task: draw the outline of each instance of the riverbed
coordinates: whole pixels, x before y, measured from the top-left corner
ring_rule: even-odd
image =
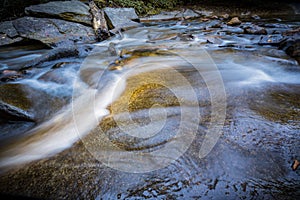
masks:
[[[158,22],[151,22],[119,34],[106,41],[94,44],[95,47],[87,58],[65,58],[45,63],[39,68],[26,69],[25,77],[6,82],[2,82],[0,86],[20,89],[27,100],[32,100],[29,110],[39,119],[34,122],[2,120],[1,127],[3,131],[0,157],[1,180],[0,190],[2,194],[50,199],[204,199],[262,199],[294,199],[300,196],[300,177],[299,170],[293,171],[291,165],[295,159],[300,159],[300,68],[297,62],[275,46],[258,44],[262,35],[246,34],[239,28],[220,24],[219,20],[202,21],[198,19],[193,20]],[[34,45],[2,48],[0,54],[2,59],[0,69],[19,69],[24,63],[40,56],[50,50]],[[270,19],[254,23],[274,25],[265,27],[268,32],[275,36],[300,26],[299,22],[284,20]],[[245,22],[245,26],[255,22]]]

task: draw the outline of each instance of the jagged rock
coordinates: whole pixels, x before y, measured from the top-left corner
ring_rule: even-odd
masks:
[[[76,22],[85,24],[86,25],[92,25],[92,18],[90,13],[89,12],[89,7],[85,4],[79,1],[73,1],[75,0],[71,1],[59,1],[51,2],[43,4],[29,6],[29,7],[25,8],[25,13],[28,15],[36,17],[40,17],[57,18],[62,19],[68,21]]]
[[[139,23],[135,22],[136,21],[140,20],[135,12],[134,8],[110,8],[108,7],[104,9],[104,10],[106,17],[107,22],[110,29],[121,29],[125,30],[131,28],[141,26]]]
[[[238,17],[233,17],[227,24],[231,26],[236,26],[241,24],[241,22]]]
[[[0,46],[7,45],[17,42],[22,41],[22,40],[21,36],[20,38],[17,31],[14,27],[11,21],[7,21],[0,23]]]
[[[13,21],[13,24],[20,36],[27,39],[36,40],[41,42],[51,47],[59,47],[64,46],[62,47],[73,45],[79,43],[86,43],[95,42],[96,38],[93,29],[90,27],[85,26],[81,24],[66,21],[58,19],[39,18],[29,17],[22,17],[24,18],[17,19]]]

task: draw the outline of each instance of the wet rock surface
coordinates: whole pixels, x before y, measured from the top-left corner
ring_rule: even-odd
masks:
[[[79,1],[57,1],[53,2],[50,2],[45,4],[33,5],[26,8],[25,9],[25,13],[30,16],[46,18],[57,18],[69,21],[81,23],[87,25],[92,25],[92,19],[91,15],[89,11],[89,7],[85,4]]]
[[[30,121],[34,121],[34,115],[31,110],[32,104],[31,100],[26,97],[26,93],[22,88],[22,86],[18,85],[12,85],[6,84],[8,85],[1,85],[0,89],[1,99],[0,103],[1,105],[1,116],[2,120],[3,118],[7,120]]]
[[[42,91],[37,88],[33,88],[26,85],[18,84],[6,84],[0,85],[1,103],[1,118],[6,120],[17,121],[29,121],[40,122],[47,118],[52,114],[56,112],[64,105],[64,101],[61,96],[59,96],[48,94]]]
[[[73,45],[79,43],[90,43],[96,41],[95,35],[92,28],[79,24],[71,22],[61,20],[57,19],[39,18],[29,17],[24,17],[13,21],[13,24],[20,36],[27,39],[39,41],[51,47],[61,47]]]
[[[71,86],[79,73],[85,87],[98,85],[101,97],[95,103],[107,97],[105,88],[113,84],[113,78],[123,73],[130,72],[136,67],[159,67],[154,70],[139,72],[127,80],[123,94],[108,109],[110,114],[101,120],[95,128],[85,137],[78,136],[78,132],[73,132],[79,139],[72,147],[54,155],[1,171],[0,191],[7,194],[28,197],[59,199],[143,199],[147,198],[160,199],[252,199],[293,199],[300,196],[300,171],[291,167],[299,157],[300,150],[299,137],[300,106],[298,98],[300,94],[299,67],[295,59],[284,53],[295,49],[296,42],[291,42],[278,49],[281,44],[291,38],[288,34],[299,26],[299,22],[270,22],[255,18],[255,22],[242,20],[241,25],[229,26],[227,20],[212,18],[163,22],[150,22],[151,26],[141,27],[124,32],[124,37],[117,36],[110,41],[99,44],[100,48],[92,53],[92,58],[85,62],[85,70],[80,69],[84,56],[80,59],[80,55],[87,55],[93,48],[83,46],[79,50],[74,47],[49,50],[45,54],[34,51],[29,54],[39,54],[35,59],[29,59],[28,71],[33,75],[21,78],[21,84],[34,80],[39,88],[61,98],[70,98],[72,91]],[[180,102],[187,102],[194,112],[201,111],[201,117],[197,121],[197,130],[196,135],[188,150],[166,167],[146,173],[128,173],[110,168],[110,163],[103,162],[89,150],[93,147],[101,152],[111,150],[100,148],[108,142],[99,136],[106,136],[119,150],[120,154],[130,152],[146,153],[164,148],[168,143],[178,139],[175,136],[181,121]],[[192,65],[180,62],[171,56],[178,55],[182,57],[190,55],[201,63],[202,55],[192,56],[201,49],[208,53],[221,74],[226,92],[227,112],[222,134],[216,145],[207,157],[199,159],[199,150],[204,140],[211,118],[211,96],[203,77],[214,80],[213,71],[205,65],[200,69],[201,77]],[[148,125],[156,120],[149,115],[158,115],[166,113],[168,117],[160,133],[148,138],[137,138],[127,133],[125,128],[133,123]],[[63,118],[58,118],[54,125],[46,128],[46,132],[36,132],[31,140],[37,140],[60,129],[65,130]],[[194,91],[197,98],[196,102],[190,99],[187,88],[171,75],[173,68],[188,80]],[[22,125],[14,121],[11,125],[4,121],[0,126],[7,135],[10,128],[15,127],[17,134],[32,128],[31,122]],[[49,145],[57,146],[60,141],[68,142],[64,136],[73,131],[65,131]],[[84,100],[76,111],[81,114],[87,109],[88,96],[83,96]],[[151,82],[151,77],[160,78],[163,83]],[[2,71],[10,69],[10,62],[5,62]],[[116,161],[120,165],[129,164],[127,159]],[[126,118],[124,107],[128,108],[131,119]],[[144,128],[132,127],[139,133],[144,133]],[[10,85],[13,80],[9,80],[0,86]],[[16,70],[8,72],[16,75],[20,72]],[[169,80],[176,85],[166,86]],[[163,107],[152,107],[158,102]],[[181,99],[175,95],[174,91],[179,92]],[[90,121],[83,117],[80,122]],[[27,94],[40,93],[34,90]],[[41,110],[48,115],[45,108]],[[191,117],[190,124],[195,123]],[[158,128],[154,125],[148,129]],[[177,47],[182,51],[176,52]],[[109,70],[102,73],[109,66]],[[167,65],[172,67],[164,69]],[[149,79],[151,84],[146,84]]]

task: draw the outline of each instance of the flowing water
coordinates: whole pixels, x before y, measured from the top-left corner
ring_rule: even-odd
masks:
[[[94,49],[86,59],[68,58],[47,63],[43,68],[28,69],[28,77],[0,85],[1,87],[8,84],[26,86],[27,91],[43,91],[42,95],[36,97],[35,92],[27,92],[26,97],[34,100],[33,104],[43,105],[45,98],[63,102],[58,106],[35,106],[38,123],[29,122],[2,122],[1,127],[6,136],[2,139],[0,157],[1,182],[0,192],[6,194],[55,199],[69,198],[120,199],[141,199],[145,198],[174,199],[266,198],[293,199],[300,195],[300,171],[292,171],[291,166],[294,159],[300,159],[300,68],[296,61],[275,47],[257,45],[260,36],[241,34],[239,28],[228,27],[224,29],[208,28],[212,22],[187,21],[179,23],[175,22],[154,23],[122,33],[109,40],[96,44]],[[24,62],[29,61],[47,51],[40,48],[26,47],[22,48],[1,49],[1,70],[10,69],[19,69]],[[300,25],[294,22],[278,24],[282,31],[291,29]]]

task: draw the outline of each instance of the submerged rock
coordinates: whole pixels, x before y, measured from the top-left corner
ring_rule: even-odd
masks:
[[[92,18],[89,12],[89,7],[85,4],[79,1],[54,1],[56,2],[51,2],[43,4],[29,6],[29,7],[25,8],[25,13],[28,15],[38,17],[42,17],[57,18],[69,21],[81,23],[88,25],[92,25],[91,20],[92,22]]]
[[[108,7],[104,9],[104,10],[106,17],[107,22],[110,29],[123,29],[125,30],[131,28],[140,26],[140,24],[134,21],[139,21],[139,18],[135,12],[134,8],[110,8]]]
[[[68,46],[79,43],[86,43],[95,42],[96,38],[93,29],[90,27],[85,26],[81,24],[66,21],[58,19],[39,18],[29,17],[23,17],[12,22],[17,31],[21,37],[32,40],[37,40],[50,47],[63,47]]]
[[[40,122],[47,118],[60,109],[65,103],[64,97],[55,96],[55,94],[49,94],[42,90],[31,87],[26,85],[16,84],[4,84],[0,86],[0,117],[5,120],[16,121],[29,121]]]
[[[23,70],[26,69],[34,67],[43,67],[42,64],[46,62],[57,60],[64,58],[72,57],[81,58],[87,57],[93,48],[94,48],[93,45],[70,45],[72,46],[65,47],[61,47],[53,49],[50,51],[49,51],[41,56],[25,64],[22,68]]]
[[[22,86],[18,84],[8,84],[4,85],[0,85],[0,115],[2,119],[17,121],[34,121],[34,115],[31,109],[32,105],[32,102],[27,98]]]

